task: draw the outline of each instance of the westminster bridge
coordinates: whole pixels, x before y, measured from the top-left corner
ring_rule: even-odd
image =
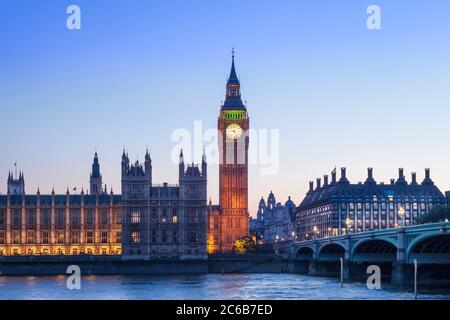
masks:
[[[438,223],[426,224],[349,234],[342,236],[316,239],[295,242],[290,249],[293,272],[315,275],[339,275],[342,269],[345,279],[359,279],[367,276],[366,269],[368,265],[379,265],[382,272],[383,278],[394,283],[411,283],[415,260],[418,264],[421,276],[425,277],[434,276],[437,283],[444,279],[450,281],[450,222],[444,222]]]

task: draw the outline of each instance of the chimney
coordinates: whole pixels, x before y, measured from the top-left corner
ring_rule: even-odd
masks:
[[[430,180],[430,170],[431,169],[427,168],[425,170],[425,178],[426,180]]]
[[[332,173],[332,184],[335,184],[337,180],[336,177],[336,170],[333,170]]]
[[[395,183],[395,179],[390,179],[391,186],[392,185],[396,184]]]
[[[347,168],[343,167],[341,169],[341,179],[344,180],[346,179],[346,169]]]
[[[309,192],[313,192],[314,190],[314,183],[315,182],[311,181],[309,183]]]
[[[416,172],[412,172],[412,180],[411,184],[417,184],[417,176]]]
[[[402,168],[397,169],[400,171],[398,171],[399,173],[399,178],[401,181],[404,177],[404,169]]]
[[[317,183],[317,189],[320,189],[321,187],[321,179],[319,178],[316,179]]]
[[[328,175],[324,175],[324,187],[327,187],[328,185]]]
[[[368,170],[368,180],[372,180],[373,178],[373,168],[369,167],[371,168],[366,169]]]

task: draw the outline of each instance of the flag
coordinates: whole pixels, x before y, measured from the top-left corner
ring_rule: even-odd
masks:
[[[78,189],[75,187],[74,186],[73,191],[76,191]]]

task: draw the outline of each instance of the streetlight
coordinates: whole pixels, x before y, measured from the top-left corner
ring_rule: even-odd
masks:
[[[398,210],[398,215],[401,219],[401,223],[404,228],[405,224],[405,209],[402,207],[401,206]]]
[[[351,233],[350,232],[351,222],[350,218],[347,218],[346,220],[347,234]]]
[[[314,226],[313,229],[314,238],[317,238],[318,233],[318,229],[317,226]]]

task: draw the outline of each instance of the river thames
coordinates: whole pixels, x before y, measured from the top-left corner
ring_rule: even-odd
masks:
[[[414,299],[414,295],[411,291],[394,287],[386,284],[379,290],[369,290],[363,282],[346,283],[342,289],[339,282],[335,279],[316,277],[311,277],[294,274],[206,274],[202,275],[126,276],[83,276],[81,280],[81,290],[68,290],[66,284],[66,276],[40,277],[0,277],[0,300],[68,299],[130,300],[156,300],[160,299],[169,300],[234,300],[238,299],[261,300],[283,299],[290,300],[334,300],[338,299],[377,300],[403,300]],[[418,299],[450,299],[450,290],[444,289],[440,291],[432,292],[423,290],[419,292]]]

